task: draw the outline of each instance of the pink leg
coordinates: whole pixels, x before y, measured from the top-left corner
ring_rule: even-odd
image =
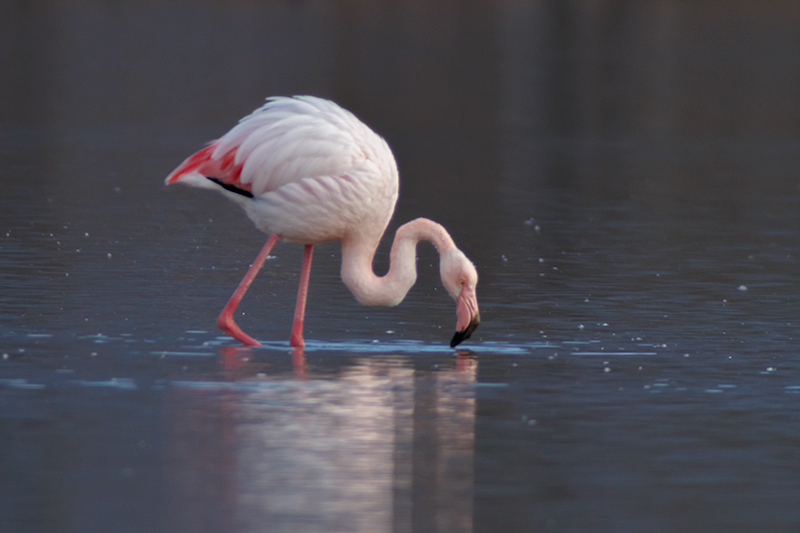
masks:
[[[309,284],[311,266],[313,251],[313,245],[305,245],[304,254],[301,271],[300,280],[291,336],[289,344],[293,347],[302,347],[305,345],[303,335],[304,316]]]
[[[259,342],[242,331],[235,322],[233,318],[233,314],[272,249],[278,240],[278,234],[271,235],[240,283],[236,290],[220,314],[217,321],[218,327],[227,334],[246,345],[251,346],[261,346]]]

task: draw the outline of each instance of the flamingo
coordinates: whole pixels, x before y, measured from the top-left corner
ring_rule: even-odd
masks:
[[[471,335],[480,322],[476,291],[478,276],[475,266],[457,246],[443,226],[427,218],[418,218],[398,227],[390,252],[390,268],[384,276],[374,274],[372,264],[377,248],[393,213],[398,195],[399,180],[396,163],[387,142],[352,114],[331,101],[312,96],[268,97],[266,103],[242,119],[230,131],[189,157],[167,176],[165,184],[179,183],[218,191],[241,206],[258,229],[270,236],[216,321],[221,330],[246,346],[259,346],[259,342],[242,331],[234,321],[233,313],[269,254],[278,240],[305,245],[290,342],[291,347],[304,347],[303,324],[314,245],[339,240],[342,251],[341,278],[359,302],[366,305],[396,306],[400,303],[416,280],[416,246],[421,239],[431,242],[439,253],[441,280],[449,295],[455,300],[457,315],[456,331],[450,343],[453,348]]]

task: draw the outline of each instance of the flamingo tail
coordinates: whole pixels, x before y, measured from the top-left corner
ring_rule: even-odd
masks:
[[[208,189],[215,189],[219,186],[228,191],[252,198],[251,187],[250,183],[241,183],[240,179],[243,163],[236,163],[236,147],[219,158],[212,157],[218,144],[214,143],[191,155],[165,178],[165,184],[180,183]]]

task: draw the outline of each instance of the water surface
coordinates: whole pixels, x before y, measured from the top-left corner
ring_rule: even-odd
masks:
[[[800,316],[800,151],[797,38],[800,9],[786,2],[754,7],[663,1],[639,5],[569,2],[429,3],[157,3],[41,2],[0,6],[0,250],[0,531],[796,531],[800,523],[800,429],[797,333]],[[454,305],[440,286],[434,249],[419,247],[419,282],[397,308],[360,307],[339,280],[339,246],[323,245],[316,250],[306,322],[307,349],[300,354],[287,346],[302,250],[279,244],[241,306],[237,321],[265,346],[244,350],[215,329],[216,316],[266,239],[222,196],[163,184],[163,178],[186,156],[223,132],[270,94],[317,94],[343,103],[388,139],[401,168],[401,197],[389,232],[413,217],[426,216],[443,223],[479,269],[482,325],[458,351],[447,347],[455,322]],[[388,238],[376,259],[376,271],[387,269]]]

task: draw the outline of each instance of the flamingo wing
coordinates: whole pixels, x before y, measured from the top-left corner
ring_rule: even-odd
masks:
[[[192,155],[168,176],[166,183],[180,182],[206,188],[229,185],[257,197],[308,177],[344,174],[368,158],[376,156],[368,146],[386,143],[350,113],[329,101],[313,97],[269,98],[264,105],[242,119],[234,128],[202,150]]]
[[[349,228],[361,223],[377,224],[383,230],[391,216],[397,196],[398,178],[393,156],[386,142],[349,112],[330,101],[310,96],[268,98],[264,105],[240,120],[238,124],[223,136],[187,159],[167,177],[166,184],[178,182],[200,187],[220,189],[237,194],[228,195],[234,200],[253,199],[258,201],[242,203],[249,216],[261,230],[269,233],[280,232],[286,239],[304,242],[321,242],[338,238]]]

